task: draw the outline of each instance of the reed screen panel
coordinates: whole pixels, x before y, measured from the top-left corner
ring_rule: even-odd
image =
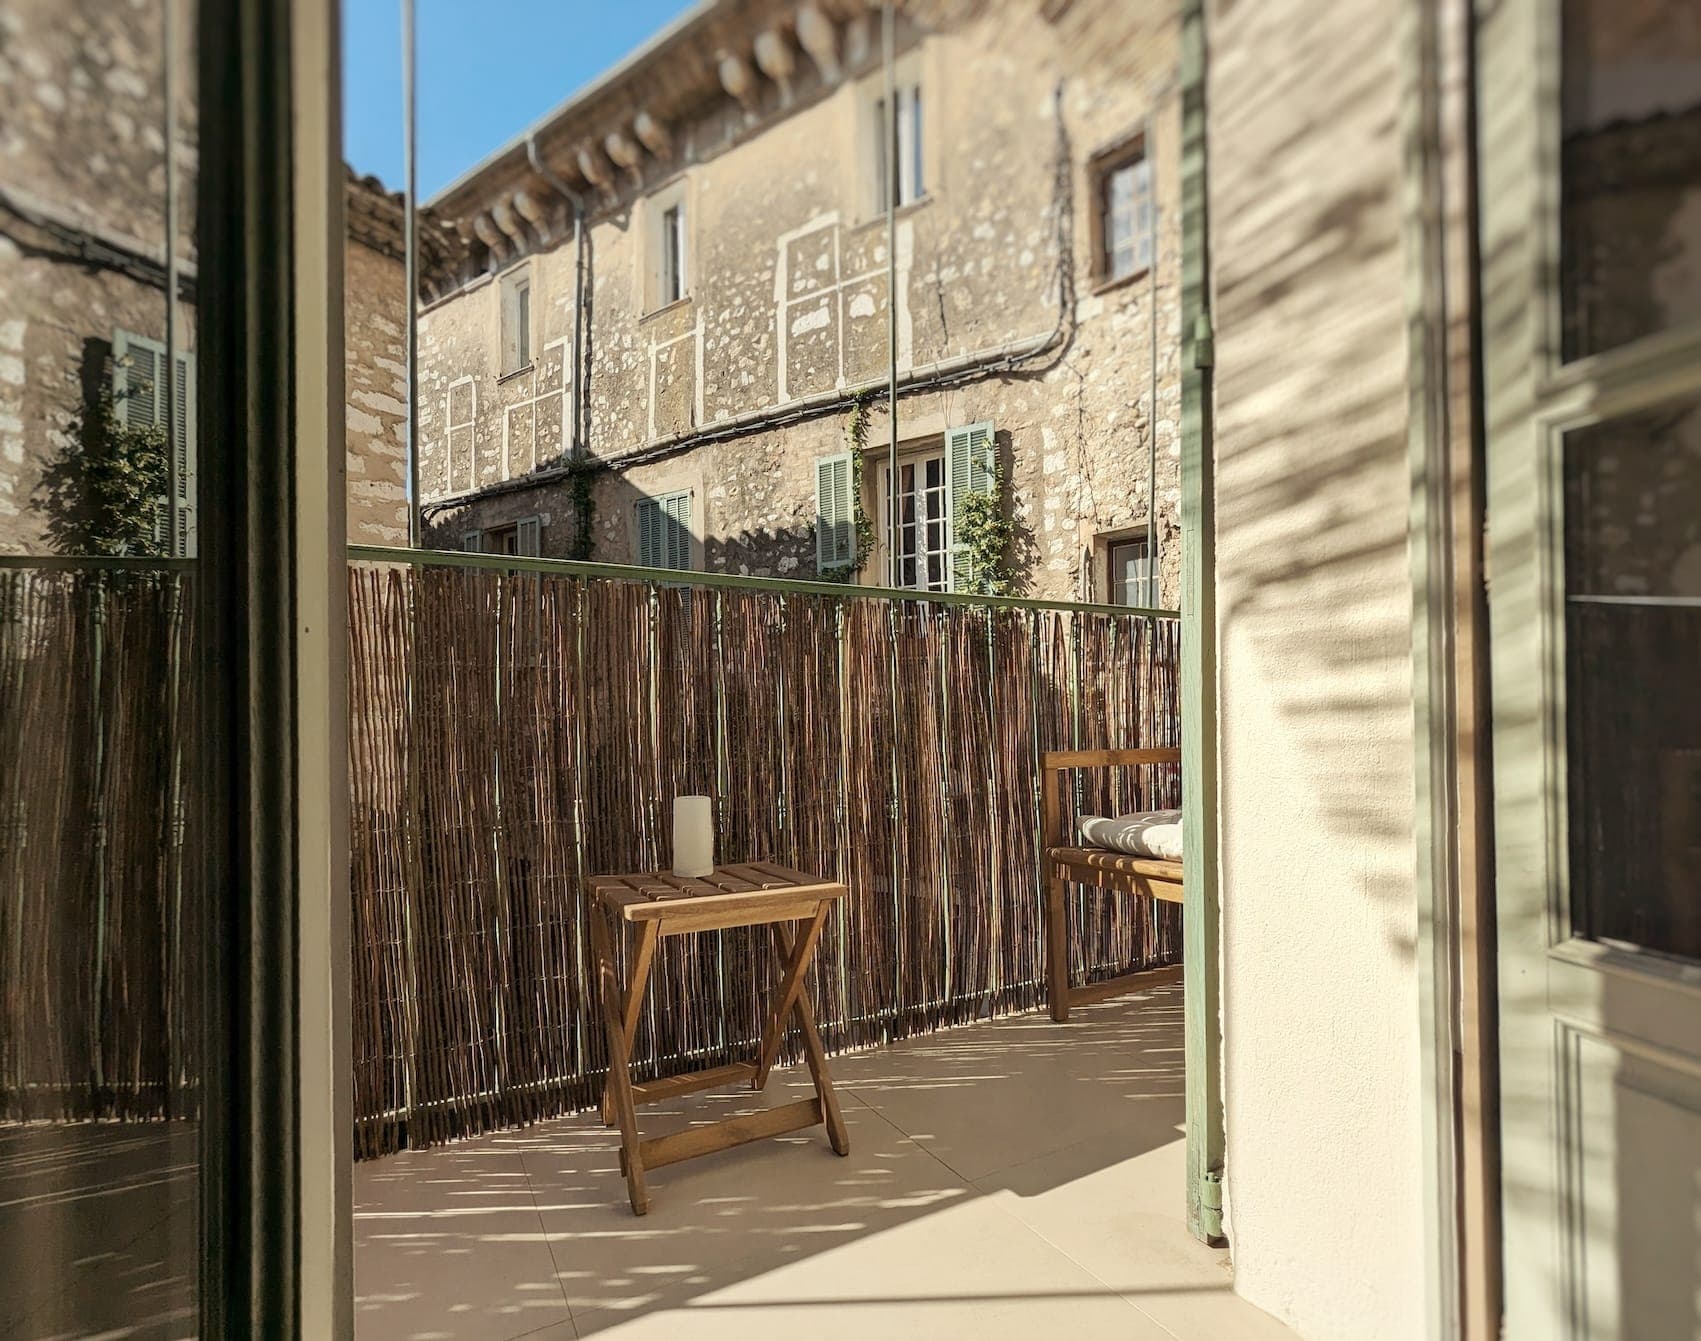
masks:
[[[350,567],[350,681],[356,1146],[367,1157],[592,1107],[605,1066],[581,877],[668,865],[672,797],[695,792],[713,797],[720,861],[775,861],[846,882],[851,895],[834,907],[812,974],[817,1018],[829,1051],[865,1046],[1040,1004],[1044,990],[1037,764],[1042,749],[1179,745],[1176,621],[1152,616],[694,586],[533,571],[361,562]],[[773,978],[766,939],[743,930],[664,940],[635,1047],[634,1074],[654,1076],[740,1058],[758,1033],[759,993]],[[1180,958],[1178,910],[1074,890],[1072,953],[1078,982]],[[1085,778],[1082,804],[1101,813],[1179,804],[1179,769],[1163,765]]]

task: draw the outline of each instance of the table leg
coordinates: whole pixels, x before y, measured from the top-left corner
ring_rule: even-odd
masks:
[[[608,1043],[608,1087],[622,1139],[622,1163],[633,1212],[639,1216],[648,1212],[648,1198],[629,1071],[629,1040],[624,1027],[624,1002],[615,966],[604,911],[599,907],[592,907],[591,928],[599,970],[602,1003]]]
[[[793,1009],[804,1041],[806,1058],[834,1153],[843,1156],[849,1155],[848,1134],[828,1069],[824,1048],[814,1020],[813,1009],[807,991],[798,993]],[[783,959],[788,961],[793,952],[792,940],[788,929],[784,924],[776,923],[772,925],[774,939]]]
[[[787,1019],[804,984],[804,976],[813,953],[830,905],[822,902],[807,924],[792,953],[779,986],[778,996],[759,1047],[756,1073],[751,1088],[759,1091],[763,1089],[782,1042]]]
[[[659,937],[660,923],[653,920],[641,924],[631,959],[631,971],[625,990],[621,1017],[623,1033],[630,1053],[635,1035]],[[606,1082],[600,1105],[601,1118],[605,1126],[611,1126],[615,1122],[611,1083]]]

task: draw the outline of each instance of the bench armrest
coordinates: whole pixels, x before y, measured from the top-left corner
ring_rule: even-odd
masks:
[[[1063,775],[1069,770],[1085,767],[1110,767],[1181,763],[1180,748],[1134,748],[1121,749],[1046,751],[1041,758],[1043,810],[1042,844],[1048,849],[1061,846],[1072,846],[1063,832]]]

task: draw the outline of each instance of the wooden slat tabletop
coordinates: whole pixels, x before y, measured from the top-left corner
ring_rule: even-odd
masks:
[[[628,921],[650,921],[738,908],[755,909],[770,901],[777,905],[796,902],[800,896],[825,902],[845,896],[846,888],[842,884],[777,864],[756,862],[718,866],[711,874],[700,879],[677,877],[667,872],[642,872],[588,877],[587,886],[593,896],[607,904]]]

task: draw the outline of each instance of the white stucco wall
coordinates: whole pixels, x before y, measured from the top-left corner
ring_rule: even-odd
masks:
[[[1424,1321],[1414,869],[1404,298],[1399,203],[1397,0],[1214,0],[1210,12],[1209,134],[1215,293],[1227,1219],[1239,1292],[1313,1341],[1393,1341],[1421,1336]]]

